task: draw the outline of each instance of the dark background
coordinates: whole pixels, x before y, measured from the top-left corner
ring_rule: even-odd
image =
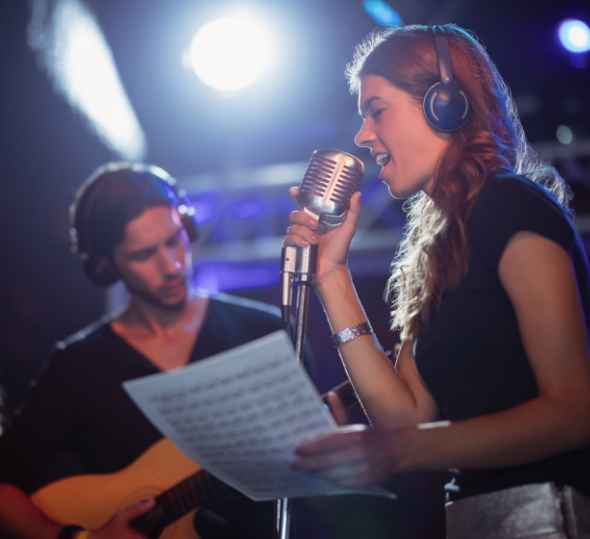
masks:
[[[348,93],[342,73],[356,43],[376,26],[360,2],[343,0],[251,1],[246,5],[263,20],[269,20],[278,40],[277,65],[270,78],[230,98],[205,87],[193,73],[182,67],[181,57],[199,25],[233,7],[235,3],[188,0],[88,0],[82,3],[94,14],[110,47],[123,84],[147,139],[145,160],[161,165],[182,181],[197,198],[206,198],[217,219],[203,219],[208,241],[203,245],[204,260],[213,260],[230,240],[252,240],[257,235],[279,237],[290,207],[283,186],[270,202],[251,167],[306,161],[315,147],[337,147],[363,155],[352,145],[352,137],[359,124],[354,100]],[[104,294],[87,283],[67,244],[67,207],[76,188],[94,168],[105,161],[120,158],[101,141],[84,116],[58,93],[39,56],[29,45],[29,28],[33,3],[9,0],[0,7],[0,54],[2,60],[0,158],[2,209],[2,322],[5,353],[0,360],[0,380],[12,402],[17,402],[51,343],[95,318],[104,308]],[[571,126],[576,136],[573,146],[557,148],[570,154],[556,162],[576,192],[579,215],[586,209],[587,154],[590,125],[587,103],[589,55],[575,59],[558,46],[555,33],[558,22],[565,17],[590,17],[586,1],[489,2],[406,0],[391,2],[405,23],[433,23],[456,22],[478,33],[517,97],[529,138],[554,156],[556,126],[564,124]],[[234,289],[275,302],[278,253],[255,260],[243,256],[218,270],[235,276],[218,281],[216,288]],[[390,248],[364,251],[371,261],[359,274],[377,325],[385,308],[378,300],[395,242],[393,235]],[[244,204],[244,200],[227,199],[232,192],[247,190],[247,201],[259,209],[238,221],[230,203]],[[378,224],[399,224],[384,212],[377,218]],[[377,185],[374,196],[383,200],[384,189]],[[59,2],[38,2],[49,10]],[[234,178],[223,183],[231,166]]]
[[[181,57],[199,25],[235,4],[190,0],[88,0],[82,3],[93,12],[111,49],[121,80],[148,141],[145,160],[163,166],[183,182],[196,201],[207,202],[210,215],[201,215],[206,238],[199,250],[205,267],[215,276],[213,289],[226,290],[278,304],[278,243],[290,205],[283,186],[267,189],[252,170],[282,163],[305,163],[315,147],[336,147],[359,154],[351,141],[359,122],[354,99],[347,92],[343,72],[355,46],[375,25],[360,1],[334,0],[249,1],[247,5],[263,18],[268,17],[279,40],[277,67],[270,78],[232,97],[223,96],[209,89],[182,66]],[[80,328],[104,312],[106,300],[116,301],[116,292],[107,296],[87,283],[68,247],[67,208],[77,187],[96,166],[119,157],[94,132],[84,115],[70,105],[56,89],[37,52],[30,47],[28,32],[33,4],[25,1],[4,0],[0,8],[0,55],[3,72],[0,88],[0,171],[2,271],[0,275],[3,352],[0,358],[0,385],[4,388],[9,409],[14,409],[26,395],[27,383],[38,371],[53,342]],[[560,48],[555,37],[559,20],[576,16],[590,20],[588,1],[484,2],[453,0],[402,0],[391,2],[405,23],[457,23],[474,31],[485,44],[517,98],[525,127],[533,144],[560,169],[576,193],[575,206],[583,233],[590,208],[588,165],[590,126],[587,100],[590,83],[588,54],[577,59]],[[384,201],[385,191],[368,177],[365,190],[383,205],[373,209],[372,231],[390,235],[374,249],[368,241],[352,261],[358,272],[359,289],[382,341],[388,345],[393,341],[387,330],[387,310],[380,297],[401,221],[398,204]],[[345,377],[328,342],[328,331],[316,300],[311,303],[310,337],[316,356],[316,382],[322,391]],[[260,235],[275,240],[275,254],[230,256],[234,240],[255,246]],[[563,147],[554,138],[559,124],[571,126],[575,143]],[[40,2],[50,9],[58,3]]]

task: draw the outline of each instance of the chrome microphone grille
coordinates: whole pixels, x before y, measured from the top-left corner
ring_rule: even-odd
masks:
[[[337,226],[344,221],[350,202],[351,195],[359,189],[360,184],[364,170],[364,165],[360,159],[348,153],[338,150],[315,150],[312,155],[300,187],[299,202],[307,211],[317,216],[322,223],[328,226]]]

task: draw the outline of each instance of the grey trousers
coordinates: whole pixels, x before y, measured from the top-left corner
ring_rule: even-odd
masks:
[[[447,539],[590,539],[590,498],[567,486],[560,486],[547,482],[516,487],[446,503]]]

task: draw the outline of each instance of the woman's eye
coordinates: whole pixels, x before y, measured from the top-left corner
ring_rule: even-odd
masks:
[[[376,110],[371,112],[371,117],[376,120],[379,118],[385,109],[378,109]]]

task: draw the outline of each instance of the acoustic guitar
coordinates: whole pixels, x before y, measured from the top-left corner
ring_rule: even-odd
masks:
[[[160,537],[164,539],[200,539],[193,526],[194,510],[206,497],[206,482],[205,473],[198,464],[188,458],[169,439],[162,439],[151,447],[129,466],[112,474],[78,475],[51,483],[35,492],[32,497],[33,503],[56,522],[64,524],[74,523],[91,530],[101,528],[120,510],[149,496],[155,496],[156,503],[153,509],[133,521],[133,526],[150,537]]]
[[[127,467],[112,474],[92,474],[69,477],[46,485],[32,495],[33,503],[52,519],[61,524],[77,524],[87,529],[93,530],[102,527],[120,510],[150,496],[155,496],[156,505],[152,509],[132,522],[132,526],[149,537],[165,539],[201,539],[194,528],[194,518],[198,524],[198,508],[207,497],[207,475],[198,464],[191,460],[168,439],[164,438],[149,448],[136,460]],[[331,389],[338,394],[345,406],[349,406],[357,401],[350,382],[345,382]]]

